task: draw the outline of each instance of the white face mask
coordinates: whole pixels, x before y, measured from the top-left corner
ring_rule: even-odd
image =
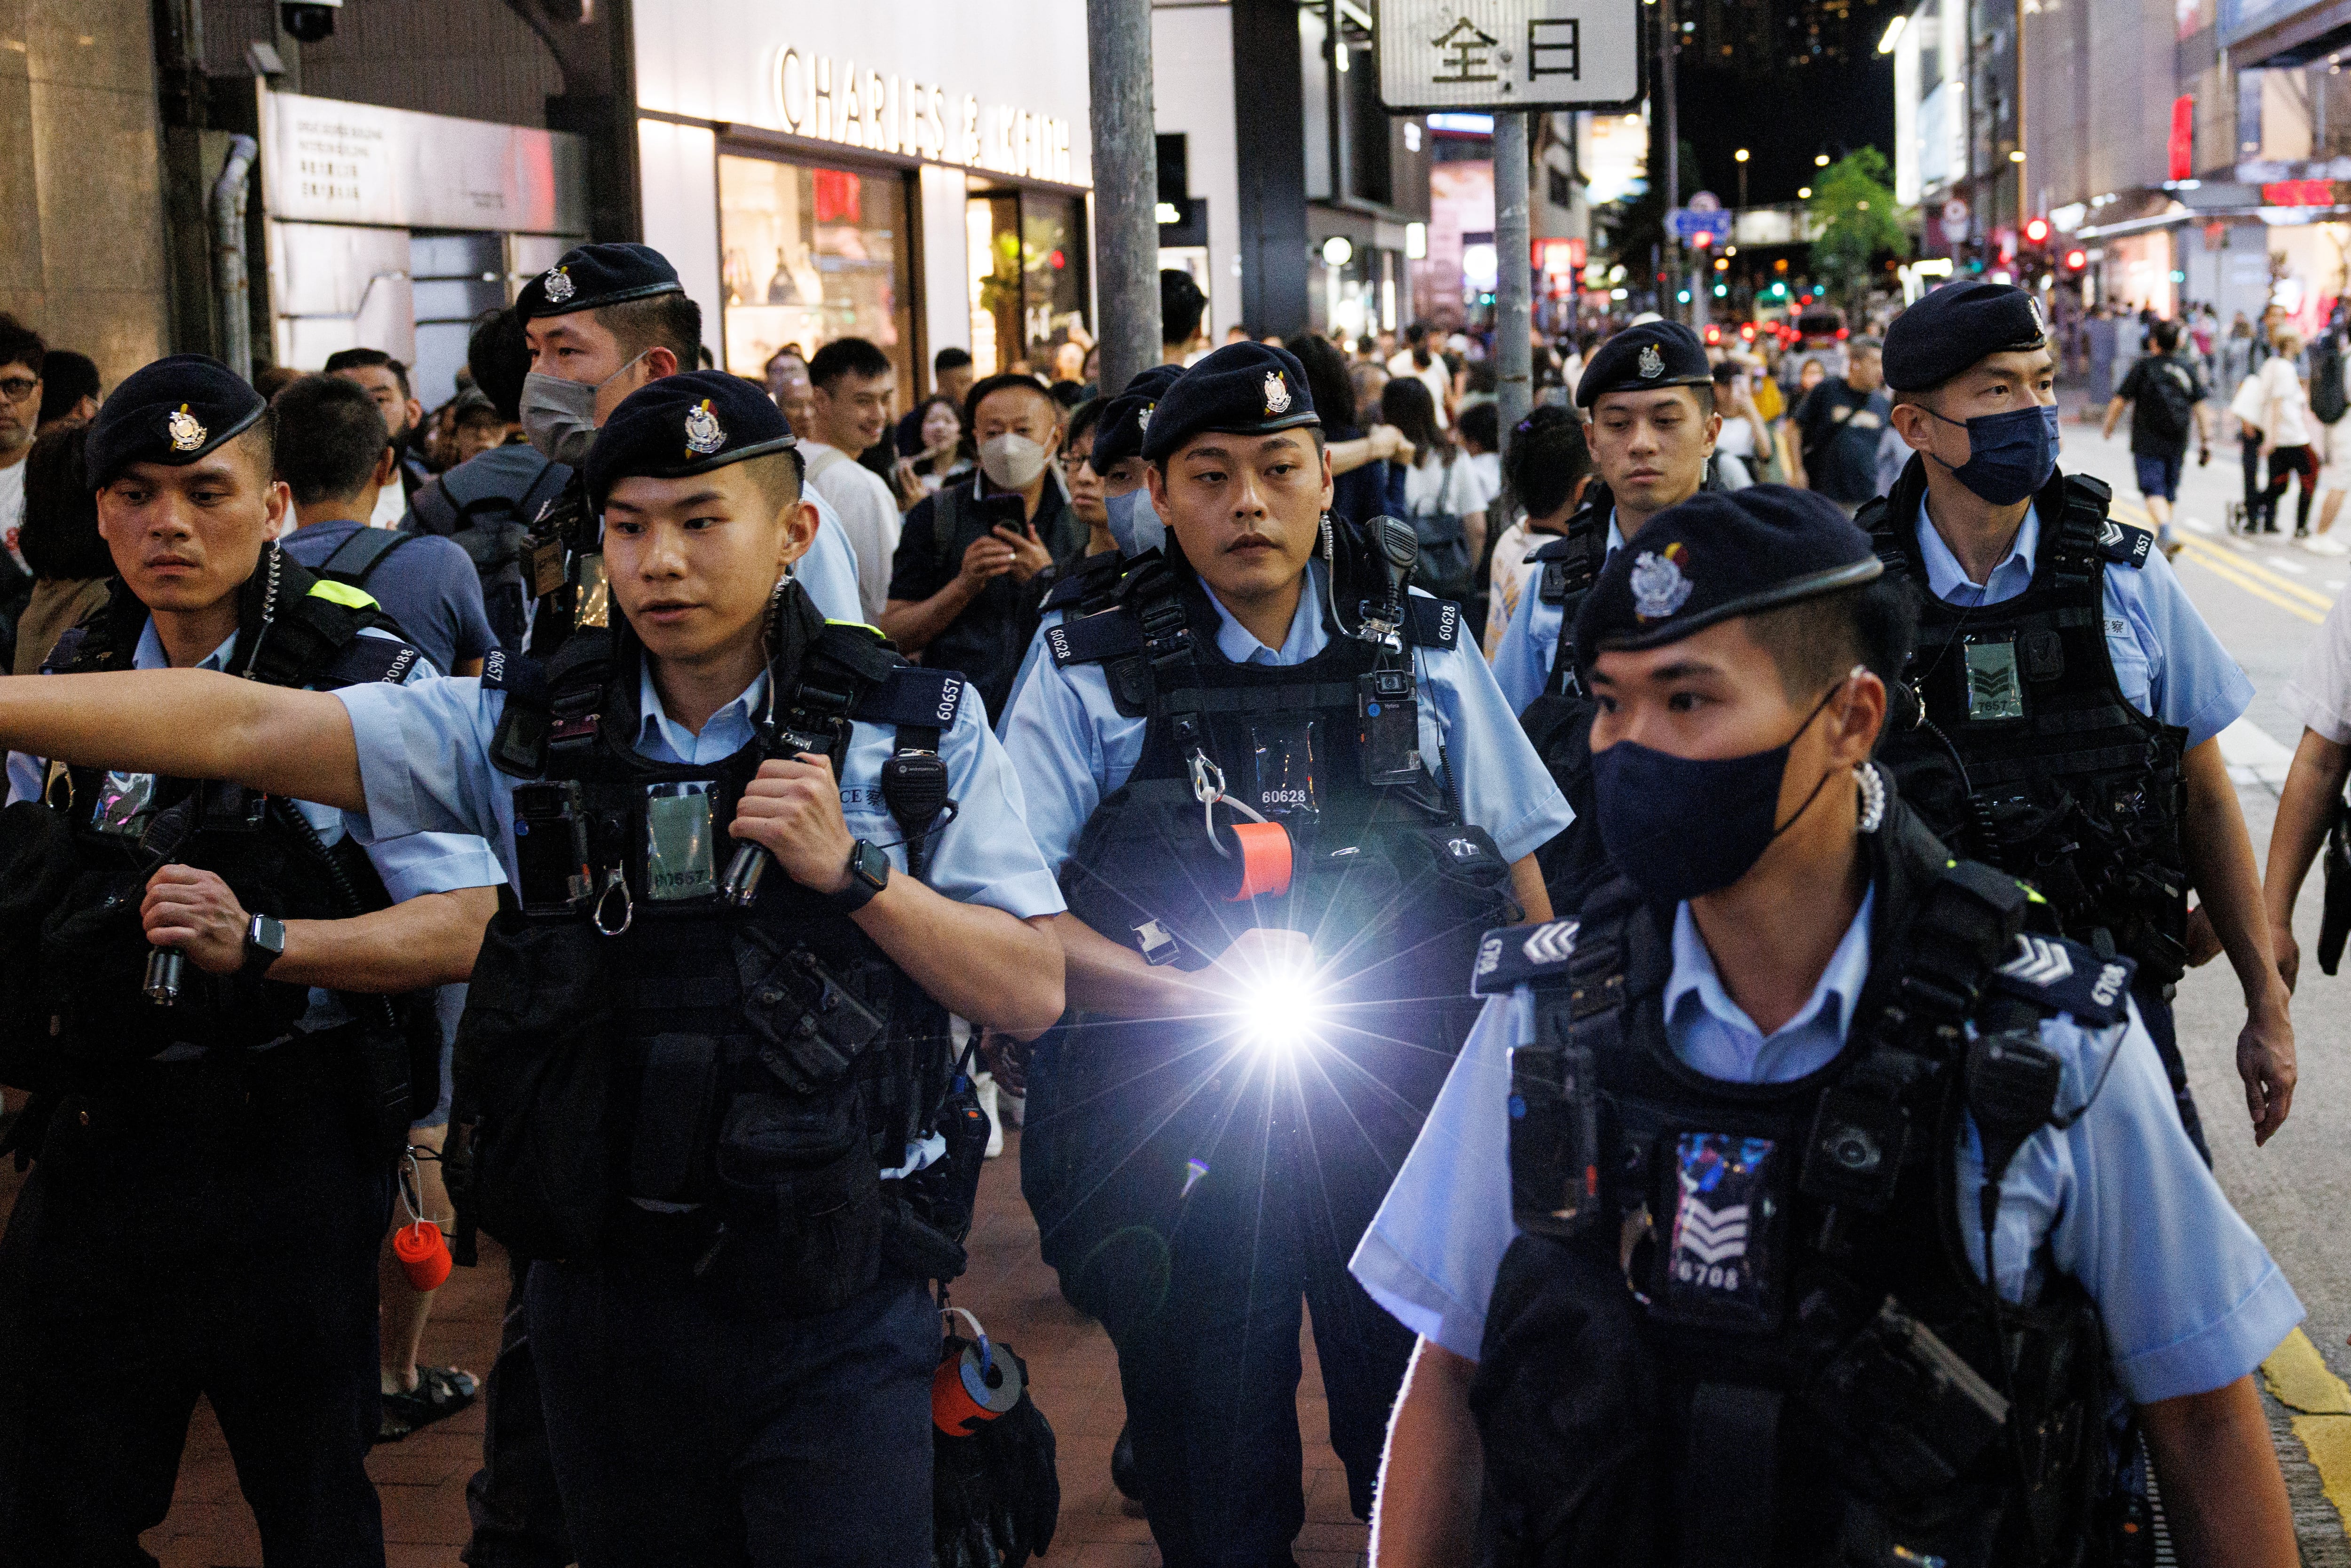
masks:
[[[644,357],[641,352],[600,383],[578,382],[535,371],[527,373],[519,402],[520,423],[530,444],[550,461],[576,468],[583,464],[597,430],[593,406],[603,387],[624,373]]]
[[[980,465],[988,480],[1005,490],[1021,490],[1033,482],[1043,473],[1048,458],[1046,449],[1040,444],[1016,433],[1006,433],[990,438],[980,446]]]

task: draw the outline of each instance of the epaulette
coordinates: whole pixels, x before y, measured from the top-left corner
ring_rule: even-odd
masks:
[[[592,737],[596,715],[579,711],[599,703],[611,656],[610,631],[590,628],[575,632],[549,663],[500,649],[484,656],[483,689],[504,691],[507,697],[489,749],[492,765],[513,777],[536,779],[546,771],[551,745],[557,740],[559,688],[563,692],[565,740],[581,732]]]
[[[2098,554],[2107,561],[2126,565],[2134,570],[2143,568],[2156,542],[2156,535],[2153,531],[2128,525],[2108,517],[2101,523],[2098,538]]]
[[[357,635],[328,662],[314,682],[314,690],[331,690],[371,684],[402,684],[423,657],[419,650],[405,641],[388,637]]]
[[[70,669],[81,654],[82,648],[89,634],[89,624],[85,622],[75,625],[63,633],[52,646],[40,666],[41,674],[51,674]]]
[[[1070,620],[1046,629],[1047,649],[1058,666],[1100,662],[1139,652],[1144,643],[1143,629],[1137,618],[1119,606]]]
[[[1078,562],[1054,584],[1043,600],[1041,608],[1046,611],[1068,607],[1096,592],[1108,591],[1125,569],[1126,559],[1120,551],[1113,549],[1089,556]]]
[[[945,729],[953,724],[967,683],[958,672],[900,664],[885,678],[870,687],[852,712],[852,717],[860,722],[880,726]]]
[[[1524,559],[1528,562],[1549,562],[1564,559],[1576,542],[1563,536],[1554,536],[1529,552]]]
[[[1450,650],[1458,645],[1461,622],[1460,605],[1452,601],[1415,593],[1406,599],[1405,640],[1413,646]]]
[[[2128,988],[2137,965],[2126,956],[2102,958],[2089,946],[2061,936],[2025,932],[2017,936],[2014,955],[1995,967],[1991,982],[2006,992],[2054,1011],[2070,1013],[2080,1022],[2103,1027],[2121,1021],[2126,1015]]]
[[[1472,993],[1481,996],[1507,995],[1520,983],[1565,977],[1573,953],[1579,921],[1559,920],[1552,922],[1500,928],[1488,932],[1480,944],[1472,977]]]

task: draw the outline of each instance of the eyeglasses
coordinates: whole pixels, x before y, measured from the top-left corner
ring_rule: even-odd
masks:
[[[37,378],[15,377],[0,380],[0,396],[4,396],[12,402],[20,402],[29,397],[41,384]]]
[[[1090,460],[1090,452],[1085,454],[1065,452],[1060,455],[1059,461],[1065,474],[1073,477],[1080,468]]]

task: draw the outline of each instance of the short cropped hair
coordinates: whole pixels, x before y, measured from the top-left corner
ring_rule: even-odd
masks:
[[[311,506],[365,491],[390,439],[381,411],[364,388],[330,373],[301,377],[279,393],[273,406],[279,424],[276,473],[288,486],[297,506]]]
[[[518,422],[520,394],[532,363],[523,319],[518,311],[509,305],[486,311],[475,318],[467,346],[467,366],[476,388],[486,397],[505,422]]]
[[[801,498],[805,461],[795,448],[785,449],[745,460],[744,465],[759,486],[766,500],[776,512]]]
[[[894,368],[886,355],[870,340],[857,337],[841,337],[821,345],[807,363],[811,385],[829,391],[845,376],[853,375],[864,381],[892,374]]]
[[[682,370],[697,366],[701,346],[701,312],[698,305],[684,292],[671,292],[596,308],[593,318],[612,334],[624,359],[632,359],[657,346],[670,349]]]
[[[323,367],[325,374],[333,375],[345,371],[364,368],[382,368],[390,371],[395,377],[402,398],[413,396],[407,366],[382,350],[371,348],[360,347],[336,351],[328,357]]]
[[[104,579],[116,574],[111,555],[99,532],[95,494],[87,482],[85,458],[88,426],[77,425],[37,440],[25,460],[24,512],[18,547],[37,577],[47,580]]]
[[[1900,678],[1915,644],[1918,616],[1917,591],[1907,578],[1889,574],[1867,583],[1749,617],[1749,636],[1771,656],[1791,704],[1809,704],[1859,664],[1890,685]]]
[[[70,350],[48,350],[39,373],[44,385],[38,421],[44,423],[68,414],[83,397],[97,398],[103,385],[98,367],[88,356]]]
[[[974,363],[973,358],[969,352],[962,348],[950,346],[938,350],[934,360],[934,367],[935,371],[945,371],[969,367]]]

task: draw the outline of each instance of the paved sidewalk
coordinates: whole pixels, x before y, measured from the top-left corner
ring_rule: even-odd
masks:
[[[984,1174],[970,1272],[954,1287],[954,1301],[977,1313],[993,1336],[1009,1341],[1029,1363],[1039,1402],[1056,1429],[1063,1500],[1060,1526],[1045,1568],[1151,1568],[1160,1561],[1144,1521],[1109,1481],[1109,1454],[1124,1418],[1113,1351],[1099,1325],[1076,1314],[1060,1297],[1053,1273],[1040,1260],[1036,1226],[1019,1189],[1017,1133]],[[382,1499],[389,1568],[452,1568],[469,1531],[463,1486],[480,1458],[481,1423],[478,1406],[399,1443],[375,1448],[369,1464]],[[220,1433],[207,1407],[200,1406],[190,1435],[171,1514],[143,1542],[169,1568],[259,1568],[260,1549]],[[1295,1548],[1300,1568],[1359,1568],[1365,1561],[1366,1531],[1349,1515],[1344,1473],[1327,1442],[1327,1415],[1311,1333],[1301,1343],[1305,1372],[1298,1404],[1306,1448],[1307,1522]],[[438,1298],[424,1352],[429,1360],[486,1373],[495,1350],[507,1278],[503,1254],[486,1239],[480,1267],[456,1270]],[[22,1178],[0,1161],[0,1217],[12,1207]]]

